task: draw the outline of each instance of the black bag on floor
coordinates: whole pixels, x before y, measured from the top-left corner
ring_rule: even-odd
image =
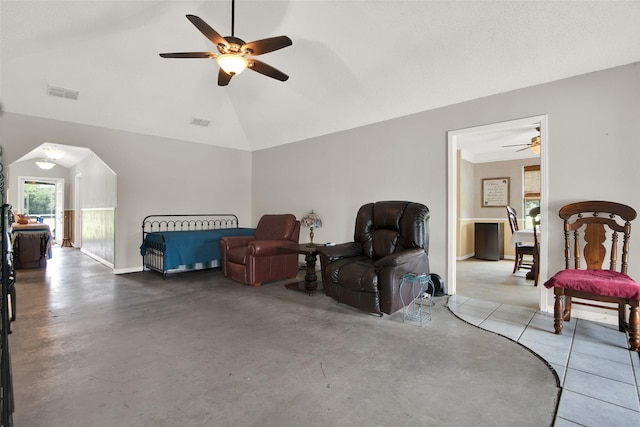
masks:
[[[434,287],[434,291],[433,296],[437,297],[446,295],[444,284],[444,282],[442,279],[438,274],[432,273],[430,274],[429,274],[431,281]]]

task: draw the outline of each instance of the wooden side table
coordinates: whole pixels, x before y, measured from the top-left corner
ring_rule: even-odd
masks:
[[[323,246],[316,244],[296,244],[280,247],[278,250],[305,255],[306,269],[304,280],[299,282],[287,284],[285,288],[307,293],[312,295],[323,288],[318,288],[318,282],[315,268],[317,255],[317,246]]]

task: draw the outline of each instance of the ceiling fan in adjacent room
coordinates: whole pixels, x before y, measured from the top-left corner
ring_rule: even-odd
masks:
[[[540,135],[537,135],[532,138],[530,143],[524,144],[518,144],[506,145],[502,146],[503,148],[512,147],[525,147],[517,150],[515,151],[517,152],[523,151],[529,149],[535,154],[540,154],[540,144],[541,140]],[[539,126],[535,128],[539,132],[541,131]]]
[[[246,43],[241,39],[234,36],[235,0],[232,0],[231,36],[223,37],[200,18],[194,15],[185,15],[190,22],[217,47],[218,52],[197,52],[161,53],[160,56],[164,58],[209,58],[216,59],[220,67],[218,78],[218,86],[224,86],[228,85],[232,77],[238,74],[247,68],[272,78],[285,82],[289,76],[269,65],[252,57],[277,50],[292,45],[292,40],[286,36],[277,36]]]

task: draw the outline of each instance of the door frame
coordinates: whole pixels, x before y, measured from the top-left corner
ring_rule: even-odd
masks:
[[[56,188],[56,198],[55,221],[56,225],[55,240],[56,243],[61,244],[64,232],[62,232],[64,225],[64,200],[65,178],[57,178],[30,176],[18,176],[18,201],[20,204],[20,212],[24,206],[24,186],[26,182],[32,181],[41,182],[47,184],[54,184]]]
[[[548,149],[549,145],[548,130],[548,115],[539,115],[520,119],[501,122],[450,131],[447,132],[448,156],[448,185],[447,192],[448,196],[447,253],[447,272],[449,280],[448,291],[450,295],[456,294],[457,231],[458,225],[458,143],[457,139],[460,135],[492,131],[498,131],[528,125],[535,123],[540,125],[541,149],[540,157],[541,175],[540,221],[544,224],[547,218],[548,194]],[[547,233],[542,233],[539,241],[540,245],[540,283],[543,283],[547,276],[548,256],[548,238]],[[553,308],[548,302],[548,292],[545,287],[539,285],[539,307],[541,311],[550,312]]]
[[[74,178],[74,242],[72,242],[74,247],[80,249],[82,246],[82,195],[81,187],[82,183],[82,173],[77,173]]]

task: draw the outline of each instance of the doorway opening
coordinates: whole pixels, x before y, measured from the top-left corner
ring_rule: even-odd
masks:
[[[459,247],[463,244],[460,237],[460,207],[463,202],[459,198],[461,184],[460,179],[460,173],[461,157],[459,144],[466,136],[479,135],[494,132],[501,132],[524,127],[539,126],[540,149],[540,202],[541,210],[540,219],[543,223],[546,217],[547,197],[547,184],[546,169],[548,148],[547,127],[547,116],[535,116],[522,119],[451,131],[448,132],[448,209],[449,213],[447,231],[447,271],[449,279],[448,293],[453,294],[457,293],[456,286],[457,275],[456,271]],[[540,282],[542,283],[547,274],[547,237],[543,232],[540,236]],[[538,306],[543,311],[550,311],[546,289],[542,286],[538,286]],[[495,219],[501,220],[506,217],[506,213]]]
[[[102,263],[113,268],[115,257],[115,236],[116,232],[115,215],[117,203],[117,174],[89,148],[45,142],[9,165],[10,188],[7,192],[7,201],[18,211],[24,208],[24,183],[30,181],[56,184],[55,224],[51,229],[55,229],[55,242],[62,247],[73,247]],[[45,156],[46,149],[53,146],[65,154],[55,161],[55,167],[50,171],[42,171],[35,162]]]
[[[27,214],[32,218],[36,218],[50,227],[55,243],[61,243],[63,232],[63,217],[64,195],[64,179],[60,178],[53,179],[34,177],[19,177],[19,181],[18,196],[20,201],[21,213]]]

